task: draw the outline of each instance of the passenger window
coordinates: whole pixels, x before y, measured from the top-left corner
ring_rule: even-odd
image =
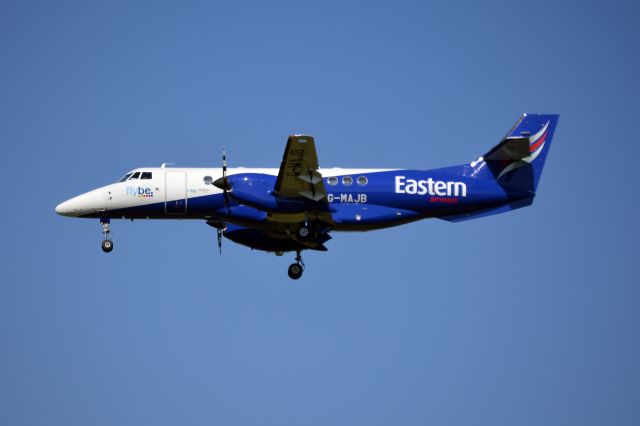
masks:
[[[337,185],[338,181],[338,178],[336,177],[330,177],[327,179],[327,183],[331,186],[333,186]]]
[[[342,179],[342,181],[343,185],[347,186],[351,186],[353,182],[353,180],[351,176],[344,176]]]
[[[152,173],[150,172],[142,172],[140,179],[152,179]]]
[[[129,180],[131,180],[138,179],[140,175],[140,172],[135,172],[131,177]]]
[[[359,186],[363,186],[367,185],[368,181],[367,177],[365,176],[359,176],[357,179],[357,183]]]

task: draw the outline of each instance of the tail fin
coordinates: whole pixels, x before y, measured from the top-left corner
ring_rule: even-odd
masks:
[[[525,192],[535,193],[552,140],[559,117],[560,115],[524,114],[498,145],[487,153],[483,157],[493,176],[502,186]]]

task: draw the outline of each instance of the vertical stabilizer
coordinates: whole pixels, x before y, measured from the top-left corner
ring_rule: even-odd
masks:
[[[498,145],[487,153],[483,157],[493,176],[500,184],[506,187],[528,192],[535,193],[552,140],[559,116],[551,114],[524,114]]]

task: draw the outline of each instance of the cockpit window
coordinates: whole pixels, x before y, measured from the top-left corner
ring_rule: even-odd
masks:
[[[150,172],[142,172],[141,175],[140,179],[142,180],[147,179],[152,179],[152,173]]]
[[[127,180],[133,173],[127,173],[126,175],[121,178],[118,182],[123,182]]]
[[[138,179],[140,175],[140,172],[136,172],[130,177],[129,181],[130,180]]]

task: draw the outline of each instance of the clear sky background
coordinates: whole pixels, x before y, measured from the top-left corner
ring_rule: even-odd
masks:
[[[0,6],[0,179],[4,196],[0,253],[0,425],[18,425],[640,425],[640,355],[638,181],[640,94],[640,16],[638,2],[456,2],[129,2],[1,1]],[[497,143],[522,112],[560,113],[560,120],[533,207],[460,224],[431,220],[371,233],[334,235],[327,253],[305,253],[306,275],[296,283],[285,275],[293,255],[279,258],[225,241],[222,256],[217,253],[214,229],[199,221],[113,221],[114,253],[102,254],[99,221],[63,218],[54,214],[56,203],[114,181],[131,168],[172,162],[180,166],[219,166],[221,146],[226,146],[231,166],[278,166],[289,133],[314,134],[321,166],[431,168],[469,162]]]

